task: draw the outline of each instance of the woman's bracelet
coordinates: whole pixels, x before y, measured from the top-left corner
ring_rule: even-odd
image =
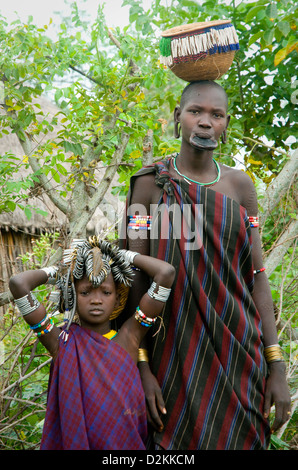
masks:
[[[148,289],[147,293],[152,299],[160,301],[165,303],[168,299],[171,292],[171,288],[166,288],[159,285],[157,291],[158,292],[154,292],[156,291],[157,285],[155,281],[153,281],[149,289]]]
[[[148,351],[146,349],[140,348],[139,347],[138,354],[138,362],[147,362],[148,364],[149,360],[148,355]]]
[[[266,362],[269,364],[273,362],[282,362],[284,361],[281,349],[279,345],[277,344],[273,344],[275,345],[271,345],[264,348],[264,354]]]
[[[20,298],[14,300],[14,301],[23,317],[31,313],[37,309],[41,304],[40,303],[32,292],[30,292],[24,296]],[[29,294],[33,303],[33,305],[31,305],[29,298]]]

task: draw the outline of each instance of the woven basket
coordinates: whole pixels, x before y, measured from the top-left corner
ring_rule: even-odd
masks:
[[[214,80],[218,79],[227,72],[233,61],[235,53],[239,48],[238,38],[235,29],[229,20],[220,20],[218,21],[201,22],[183,25],[169,29],[163,32],[160,44],[160,62],[168,66],[173,73],[180,78],[188,82],[199,80]]]

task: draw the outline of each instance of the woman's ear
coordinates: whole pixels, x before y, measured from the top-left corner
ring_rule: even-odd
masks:
[[[176,139],[180,138],[181,127],[180,122],[180,118],[181,110],[179,106],[176,106],[174,113],[174,136]]]

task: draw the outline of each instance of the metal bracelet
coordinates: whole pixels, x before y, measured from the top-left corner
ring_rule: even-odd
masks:
[[[52,266],[48,267],[40,268],[48,275],[48,279],[47,284],[55,285],[58,277],[57,275],[58,271],[59,268],[55,266]]]
[[[139,254],[138,252],[134,252],[129,250],[119,250],[123,256],[126,261],[130,264],[133,264],[133,259],[134,261],[135,256]]]
[[[31,313],[37,309],[41,304],[40,303],[32,292],[30,292],[30,295],[33,305],[31,305],[31,304],[27,293],[24,297],[17,299],[15,299],[15,303],[23,317]]]
[[[163,302],[166,302],[168,299],[171,292],[171,288],[167,288],[160,286],[158,286],[158,288],[157,292],[155,292],[157,285],[154,281],[153,281],[150,287],[147,292],[149,296],[153,299]]]

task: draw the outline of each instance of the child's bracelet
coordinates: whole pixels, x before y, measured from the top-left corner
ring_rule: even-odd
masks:
[[[148,351],[146,349],[140,348],[138,350],[138,362],[147,362],[148,364],[149,360],[148,355]]]
[[[58,279],[58,270],[59,268],[55,266],[51,266],[49,267],[41,268],[48,276],[47,284],[55,285]]]
[[[30,296],[33,302],[32,306],[29,300],[28,294],[18,299],[15,299],[15,303],[17,306],[22,316],[26,316],[34,311],[41,305],[32,292],[30,292]]]
[[[168,299],[171,292],[171,288],[167,288],[160,286],[158,286],[158,288],[157,292],[155,292],[157,285],[154,281],[153,281],[148,291],[147,292],[149,296],[153,299],[163,302],[166,302]]]
[[[148,317],[140,310],[139,305],[136,310],[135,317],[136,320],[142,325],[146,327],[150,327],[155,323],[156,319],[156,317],[154,318]]]

